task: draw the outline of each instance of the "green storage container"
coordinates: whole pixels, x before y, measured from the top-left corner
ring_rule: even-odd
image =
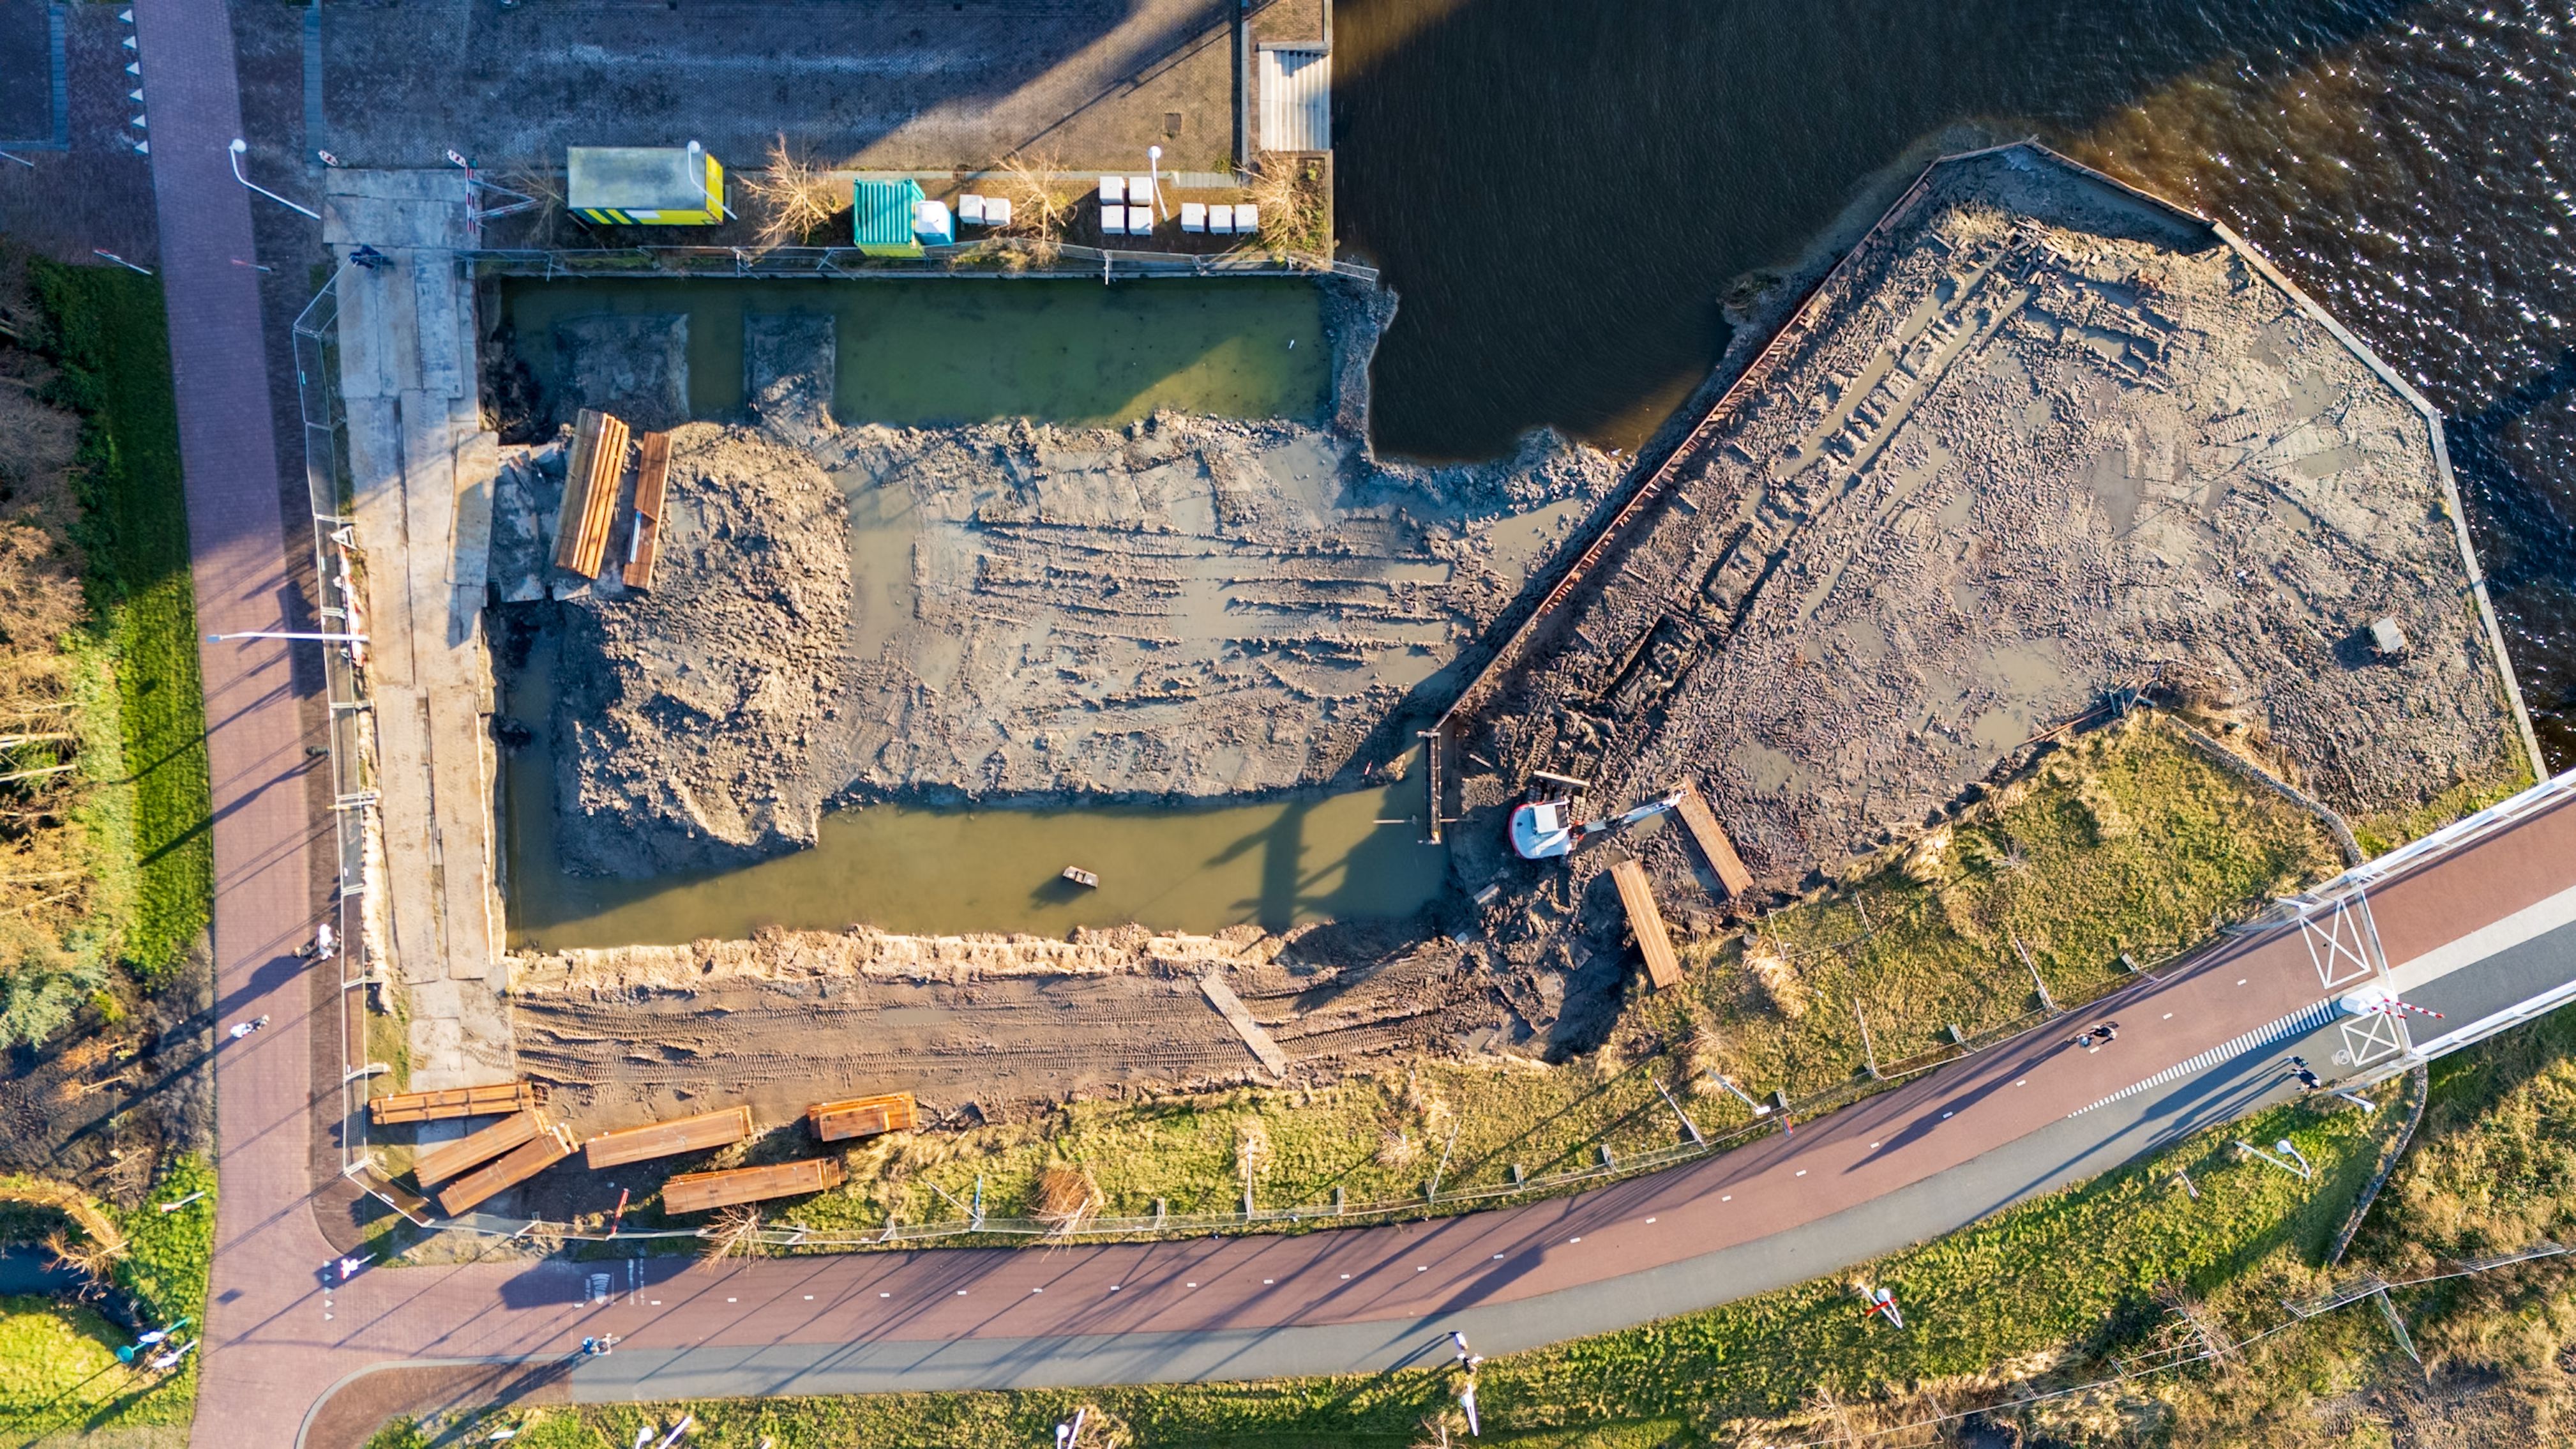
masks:
[[[858,180],[853,183],[853,224],[855,245],[867,256],[920,257],[925,252],[914,236],[915,207],[925,197],[918,183],[908,179],[899,181]]]

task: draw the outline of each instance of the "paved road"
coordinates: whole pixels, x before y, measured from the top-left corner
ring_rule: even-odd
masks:
[[[373,1272],[328,1294],[317,1285],[318,1237],[299,1261],[290,1195],[247,1183],[226,1158],[226,1193],[258,1194],[280,1221],[227,1248],[210,1371],[225,1395],[255,1383],[269,1417],[315,1402],[333,1382],[397,1361],[564,1358],[586,1332],[625,1335],[619,1354],[572,1370],[574,1396],[594,1399],[1242,1377],[1382,1368],[1430,1352],[1453,1326],[1493,1353],[1617,1327],[1793,1283],[1925,1239],[2282,1096],[2281,1059],[2295,1049],[2323,1067],[2351,1043],[2330,1002],[2348,984],[2326,936],[2293,926],[2245,938],[2099,1007],[2125,1024],[2117,1045],[2094,1054],[2067,1047],[2063,1023],[1969,1058],[1841,1113],[1697,1165],[1568,1199],[1444,1221],[1284,1237],[1009,1250],[931,1250],[738,1264],[711,1273],[671,1262],[491,1263]],[[2563,797],[2504,830],[2375,884],[2370,907],[2398,978],[2441,970],[2409,990],[2481,1010],[2505,990],[2576,978],[2576,807]],[[259,1434],[199,1419],[199,1443],[255,1443]],[[590,1274],[606,1273],[607,1302],[591,1300]]]
[[[267,1014],[272,1025],[243,1043],[226,1043],[215,1058],[220,1176],[212,1298],[205,1318],[208,1343],[254,1342],[273,1327],[261,1290],[281,1272],[320,1260],[328,1251],[309,1210],[309,991],[294,953],[317,920],[308,853],[328,822],[313,819],[307,804],[304,730],[285,644],[253,642],[202,646],[213,799],[215,1001],[222,1024]],[[198,619],[205,632],[287,628],[285,534],[256,274],[231,260],[255,255],[247,196],[232,179],[225,149],[241,121],[229,20],[221,0],[135,0],[135,25],[151,96],[152,172],[186,485]],[[273,1449],[291,1430],[314,1386],[290,1359],[246,1353],[211,1355],[204,1368],[195,1443]]]

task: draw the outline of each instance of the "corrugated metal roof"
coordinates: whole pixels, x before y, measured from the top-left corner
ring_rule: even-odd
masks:
[[[1330,54],[1319,45],[1262,45],[1259,68],[1260,148],[1273,151],[1324,151],[1330,149]]]
[[[863,249],[880,248],[911,250],[916,248],[913,226],[916,204],[923,200],[923,193],[916,181],[859,181],[853,182],[853,222],[854,244]]]

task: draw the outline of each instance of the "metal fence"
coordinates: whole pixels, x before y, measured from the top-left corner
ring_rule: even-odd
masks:
[[[363,1108],[367,1078],[385,1069],[368,1061],[365,988],[383,977],[370,954],[365,923],[371,814],[378,802],[373,756],[372,716],[366,678],[365,560],[357,545],[343,462],[347,446],[338,390],[338,272],[297,317],[292,334],[319,596],[313,602],[322,632],[358,636],[352,642],[326,643],[322,648],[337,864],[335,907],[330,917],[337,940],[342,1126],[339,1145],[343,1171],[367,1159]]]
[[[463,253],[478,275],[543,277],[717,277],[787,279],[1045,278],[1098,279],[1231,276],[1296,277],[1336,275],[1374,284],[1378,269],[1325,256],[1248,250],[1194,254],[1118,250],[1005,237],[959,245],[927,247],[919,257],[875,257],[852,247],[791,247],[643,246],[609,249],[479,249]]]

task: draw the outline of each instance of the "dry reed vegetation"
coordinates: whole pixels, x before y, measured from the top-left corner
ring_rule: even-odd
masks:
[[[1054,156],[1012,154],[991,171],[988,177],[1000,180],[999,193],[1012,203],[1012,218],[1009,234],[1025,243],[1009,255],[1023,257],[1028,265],[1047,266],[1057,259],[1063,234],[1077,203],[1077,193],[1061,186],[1052,175],[1062,167]]]
[[[1259,210],[1261,242],[1274,253],[1312,257],[1328,256],[1332,249],[1330,184],[1322,162],[1314,159],[1264,152],[1250,181],[1249,196]]]
[[[1078,1167],[1059,1163],[1043,1168],[1034,1179],[1030,1195],[1030,1216],[1054,1232],[1068,1234],[1076,1231],[1096,1212],[1102,1200],[1099,1190],[1087,1172]]]
[[[701,1264],[712,1267],[732,1258],[759,1256],[763,1248],[760,1236],[766,1222],[757,1208],[744,1206],[723,1209],[715,1221],[706,1228],[698,1256]]]
[[[0,280],[0,1044],[33,1044],[56,1032],[105,977],[111,947],[95,918],[101,889],[97,845],[85,813],[94,782],[82,766],[101,685],[99,658],[79,646],[90,616],[80,579],[79,504],[72,488],[80,425],[76,416],[43,400],[55,370],[18,342],[38,335],[41,326],[15,257]]]
[[[740,186],[762,211],[754,243],[764,248],[803,243],[849,210],[851,203],[848,184],[828,168],[818,165],[807,147],[791,149],[782,132],[774,137],[763,170],[740,172]]]
[[[14,1204],[49,1210],[63,1215],[71,1228],[50,1230],[41,1242],[57,1259],[102,1286],[107,1283],[115,1264],[128,1254],[130,1247],[126,1234],[100,1204],[76,1188],[42,1179],[15,1178],[0,1180],[0,1204]]]

